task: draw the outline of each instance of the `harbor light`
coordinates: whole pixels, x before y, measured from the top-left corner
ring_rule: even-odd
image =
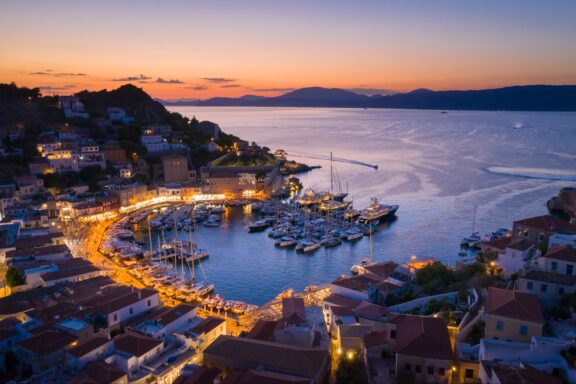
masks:
[[[352,360],[354,357],[353,351],[352,353],[351,351],[347,353],[347,358],[350,360]]]
[[[343,354],[342,353],[342,349],[340,348],[338,348],[337,353],[339,355]]]

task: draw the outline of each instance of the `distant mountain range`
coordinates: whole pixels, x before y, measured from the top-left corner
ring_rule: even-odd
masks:
[[[576,85],[559,86],[541,85],[530,85],[528,86],[516,86],[493,89],[475,90],[434,91],[426,89],[419,89],[405,93],[369,96],[342,89],[332,88],[313,87],[298,89],[279,96],[271,97],[248,95],[236,98],[217,97],[204,100],[157,100],[166,105],[229,106],[264,107],[330,107],[353,108],[382,108],[460,110],[506,110],[529,111],[576,111]]]

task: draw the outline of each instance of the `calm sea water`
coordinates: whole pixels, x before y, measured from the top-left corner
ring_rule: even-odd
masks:
[[[356,208],[364,208],[373,196],[383,202],[400,205],[397,220],[379,231],[374,238],[374,254],[377,261],[394,260],[402,263],[414,255],[420,258],[434,257],[446,262],[458,260],[459,240],[471,233],[474,207],[478,206],[476,228],[483,233],[502,227],[510,227],[513,220],[546,213],[546,200],[565,186],[576,185],[576,113],[464,112],[341,109],[174,107],[170,109],[186,116],[217,122],[224,131],[275,149],[281,148],[293,155],[325,155],[377,164],[379,169],[341,162],[336,163],[337,174],[343,189],[347,188]],[[251,216],[238,209],[231,211],[220,228],[199,228],[193,235],[195,241],[210,251],[210,259],[202,265],[208,279],[216,284],[218,293],[229,299],[240,299],[257,304],[265,303],[286,288],[302,289],[308,285],[327,282],[341,274],[348,274],[351,265],[369,255],[369,239],[331,249],[322,249],[312,255],[301,255],[292,250],[276,249],[266,233],[248,234],[246,228]],[[320,165],[324,168],[300,176],[305,186],[328,190],[330,182],[329,161],[293,157],[309,164]]]

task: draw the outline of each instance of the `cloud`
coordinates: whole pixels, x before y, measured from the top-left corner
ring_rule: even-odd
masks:
[[[32,75],[50,75],[52,74],[47,71],[39,71],[30,73],[28,74]]]
[[[207,86],[199,85],[195,85],[197,86],[193,86],[185,87],[185,88],[197,91],[203,91],[208,89],[208,87]]]
[[[237,84],[225,84],[227,85],[223,85],[219,88],[237,88],[242,87],[241,85]]]
[[[295,88],[255,88],[257,89],[253,89],[254,91],[261,92],[287,92],[295,90]]]
[[[145,75],[141,74],[137,76],[131,76],[120,78],[116,78],[111,80],[113,81],[117,81],[121,82],[126,81],[142,81],[151,79],[152,78]]]
[[[397,93],[396,91],[391,90],[387,89],[383,89],[364,87],[359,87],[357,88],[352,88],[346,89],[349,91],[368,96],[381,95],[391,95]]]
[[[212,83],[225,83],[234,82],[238,80],[236,79],[226,78],[220,77],[206,77],[201,79]]]
[[[43,86],[39,86],[38,88],[44,91],[59,91],[71,89],[76,87],[76,85],[71,85],[57,86],[53,86],[45,85]]]
[[[55,73],[54,76],[59,77],[77,77],[75,76],[83,77],[88,75],[84,73],[78,73],[64,72],[62,73]]]
[[[160,77],[158,77],[156,81],[156,83],[171,84],[184,84],[184,82],[180,80],[176,79],[164,79]]]

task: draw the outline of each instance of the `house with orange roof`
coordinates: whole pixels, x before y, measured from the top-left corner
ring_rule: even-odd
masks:
[[[413,375],[416,382],[450,383],[454,356],[447,328],[443,320],[439,318],[408,315],[399,315],[397,320],[396,341],[395,351],[396,355],[395,361],[396,373],[404,372]]]
[[[553,235],[559,233],[572,234],[576,234],[576,225],[560,218],[549,215],[545,215],[541,216],[533,217],[515,221],[513,224],[512,235],[515,240],[525,239],[535,243],[539,243]]]
[[[505,340],[523,342],[529,342],[533,336],[541,336],[544,323],[544,318],[540,302],[537,295],[518,291],[490,287],[487,290],[487,294],[485,306],[485,322],[484,337],[488,339]]]

